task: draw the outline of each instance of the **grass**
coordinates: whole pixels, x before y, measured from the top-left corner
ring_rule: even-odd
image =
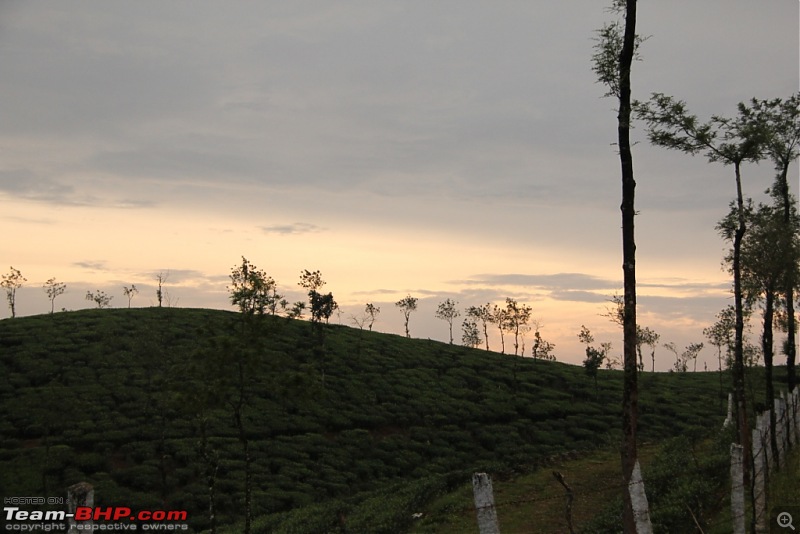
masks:
[[[557,524],[563,491],[549,471],[560,465],[568,483],[592,488],[616,478],[617,454],[611,449],[618,443],[622,372],[600,371],[597,390],[582,368],[332,325],[313,330],[308,322],[269,317],[246,323],[236,313],[196,309],[147,308],[78,311],[0,321],[0,485],[6,495],[64,495],[65,487],[84,480],[95,485],[98,505],[189,510],[190,525],[198,531],[209,527],[208,458],[218,458],[215,503],[219,522],[236,533],[243,511],[245,462],[241,438],[245,436],[252,457],[254,532],[401,532],[413,526],[412,514],[426,509],[471,516],[452,492],[469,481],[472,471],[491,472],[498,482],[498,503],[540,499],[557,504],[539,520]],[[716,373],[641,374],[640,437],[646,451],[675,435],[689,436],[696,443],[726,416]],[[507,505],[501,520],[505,532],[527,528],[523,519],[515,520],[516,506]],[[438,513],[430,513],[413,528],[435,528]],[[751,382],[753,399],[762,396],[757,368]],[[576,500],[575,518],[582,521],[590,512]],[[236,404],[240,404],[241,430],[236,424]]]
[[[560,472],[575,495],[572,507],[571,518],[576,530],[587,523],[607,504],[621,497],[620,488],[619,454],[605,447],[585,457],[574,459],[558,459],[550,466],[525,475],[508,480],[501,477],[493,480],[496,507],[502,532],[512,534],[567,532],[566,509],[566,492],[553,475],[554,470]],[[410,531],[415,534],[440,534],[474,531],[476,522],[476,512],[472,503],[473,494],[471,484],[466,483],[455,492],[442,497],[431,503],[423,517]],[[642,458],[652,455],[652,446],[642,450]]]

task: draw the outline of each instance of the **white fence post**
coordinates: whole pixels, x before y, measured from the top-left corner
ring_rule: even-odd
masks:
[[[745,495],[743,465],[743,446],[733,443],[731,447],[731,511],[733,526],[733,534],[745,534]]]
[[[638,458],[634,465],[631,478],[629,485],[629,490],[635,525],[637,534],[652,534],[653,531],[649,514],[649,508],[643,480]]]
[[[478,526],[480,534],[500,534],[499,526],[494,501],[492,485],[490,477],[485,473],[474,473],[472,478],[475,505],[477,513]]]
[[[727,414],[726,418],[723,423],[723,429],[728,427],[733,421],[733,394],[729,392],[728,397],[728,407]]]

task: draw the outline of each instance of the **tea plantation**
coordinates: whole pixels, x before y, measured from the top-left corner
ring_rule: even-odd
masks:
[[[245,479],[250,465],[253,532],[402,532],[410,529],[414,511],[465,483],[475,470],[512,474],[529,472],[567,451],[588,451],[618,441],[622,374],[618,371],[600,371],[597,390],[584,368],[332,325],[315,328],[308,322],[268,316],[246,320],[237,313],[200,309],[146,308],[68,312],[0,321],[0,486],[4,495],[64,495],[67,487],[83,480],[95,486],[97,505],[189,511],[189,525],[197,531],[212,527],[209,504],[212,493],[215,518],[220,530],[240,531],[247,500]],[[725,416],[718,375],[713,373],[641,374],[640,439],[651,444],[676,435],[701,436],[719,427]]]

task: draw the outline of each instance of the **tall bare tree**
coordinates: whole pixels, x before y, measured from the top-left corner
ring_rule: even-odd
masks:
[[[631,67],[641,40],[636,34],[637,0],[613,0],[611,10],[624,17],[624,24],[618,21],[605,25],[600,31],[593,58],[594,69],[599,81],[607,86],[606,96],[615,96],[618,101],[617,128],[617,145],[620,160],[622,184],[622,200],[621,204],[622,224],[624,322],[623,327],[624,341],[623,348],[624,370],[623,403],[623,442],[621,459],[624,482],[630,483],[637,461],[638,373],[637,361],[636,298],[635,234],[634,229],[635,205],[635,184],[630,138],[631,114]],[[638,523],[646,522],[645,530],[649,524],[649,519],[635,517],[630,490],[624,492],[624,509],[623,526],[626,533],[636,533]]]

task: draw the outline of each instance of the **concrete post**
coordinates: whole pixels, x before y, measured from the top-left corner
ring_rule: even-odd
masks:
[[[474,473],[472,478],[475,505],[477,513],[478,526],[480,534],[500,534],[500,530],[495,507],[491,480],[488,474],[484,473]]]
[[[639,462],[637,458],[632,473],[631,480],[628,487],[633,511],[635,525],[637,534],[653,534],[651,522],[649,515],[649,508]]]
[[[754,500],[755,532],[758,534],[765,534],[769,532],[769,517],[767,513],[766,476],[766,449],[769,448],[769,444],[765,442],[765,437],[758,426],[752,430],[752,444],[754,467],[753,477],[754,481]]]
[[[723,423],[723,429],[728,427],[733,421],[733,394],[729,392],[728,397],[728,407],[727,414],[726,418]]]

